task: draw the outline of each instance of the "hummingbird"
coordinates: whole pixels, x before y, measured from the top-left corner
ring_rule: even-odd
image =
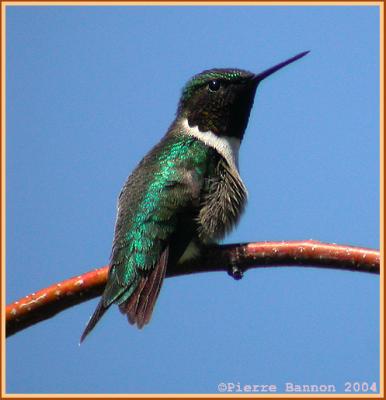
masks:
[[[117,214],[107,282],[101,298],[81,337],[81,343],[112,304],[118,304],[120,311],[128,316],[128,322],[141,328],[149,322],[168,267],[175,266],[199,255],[203,248],[220,240],[234,228],[244,210],[247,199],[247,190],[239,174],[238,161],[239,148],[247,126],[257,87],[266,78],[280,69],[306,55],[307,50],[258,74],[235,68],[219,68],[202,71],[189,80],[182,91],[175,118],[163,138],[141,161],[126,181],[119,195],[117,206]]]

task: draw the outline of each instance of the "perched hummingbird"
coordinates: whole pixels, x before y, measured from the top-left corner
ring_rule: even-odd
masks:
[[[256,90],[261,81],[281,68],[304,56],[309,52],[303,52],[259,74],[237,69],[210,69],[195,76],[184,86],[175,119],[162,139],[142,160],[125,183],[118,199],[117,215],[108,280],[100,301],[81,337],[82,342],[112,303],[117,303],[122,313],[126,314],[130,323],[142,328],[149,321],[168,267],[198,255],[203,246],[220,240],[237,224],[246,204],[247,192],[238,171],[238,151],[246,129]]]

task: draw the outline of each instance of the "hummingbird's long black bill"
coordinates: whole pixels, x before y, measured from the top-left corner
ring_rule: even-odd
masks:
[[[300,53],[293,57],[274,66],[260,73],[255,75],[254,80],[257,84],[258,83],[267,77],[280,69],[297,60],[303,57],[309,53],[311,51],[306,51],[301,53]]]

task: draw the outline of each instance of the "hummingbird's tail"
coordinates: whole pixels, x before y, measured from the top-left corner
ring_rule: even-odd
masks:
[[[128,299],[119,305],[120,311],[125,314],[127,314],[128,321],[132,324],[136,324],[140,329],[149,322],[165,276],[168,261],[169,247],[167,247],[162,253],[158,262],[150,274],[142,276],[141,280],[136,289]]]
[[[110,306],[104,306],[103,302],[103,298],[102,298],[97,306],[84,331],[80,339],[80,344],[83,342],[86,337],[91,331],[107,310]]]
[[[168,261],[169,249],[168,245],[162,253],[157,263],[149,274],[144,274],[135,282],[132,293],[126,300],[120,302],[119,298],[124,296],[127,288],[120,286],[118,291],[114,280],[110,286],[108,282],[101,299],[87,325],[80,339],[81,344],[91,331],[111,305],[115,302],[119,303],[119,307],[122,313],[127,314],[128,319],[131,324],[137,324],[138,328],[142,328],[150,320],[154,306],[159,294],[166,271]],[[110,293],[114,293],[113,297]]]

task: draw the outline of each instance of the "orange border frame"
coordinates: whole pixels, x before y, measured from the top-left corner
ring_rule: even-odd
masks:
[[[384,310],[384,256],[384,160],[384,65],[384,1],[294,1],[290,0],[284,1],[239,1],[229,0],[207,1],[116,1],[94,0],[72,1],[24,1],[12,0],[4,1],[0,0],[1,5],[0,14],[1,46],[1,171],[1,271],[0,279],[1,285],[1,343],[1,357],[0,394],[1,398],[19,399],[24,398],[69,398],[73,399],[92,398],[128,398],[132,399],[157,398],[198,398],[202,399],[225,398],[256,398],[263,399],[314,398],[345,399],[370,398],[384,398]],[[287,395],[283,394],[262,395],[254,394],[249,395],[243,394],[215,394],[211,395],[189,394],[184,395],[174,394],[134,395],[127,394],[117,395],[113,394],[109,395],[70,395],[20,394],[14,395],[5,393],[5,312],[5,254],[6,244],[5,225],[6,221],[5,217],[5,189],[6,181],[5,177],[6,157],[6,121],[5,104],[6,82],[5,76],[6,68],[6,48],[5,44],[6,22],[6,6],[32,6],[34,5],[50,5],[57,6],[70,5],[89,6],[100,5],[111,6],[117,5],[138,6],[159,6],[170,5],[189,6],[193,5],[208,6],[222,5],[237,6],[249,5],[292,6],[321,6],[326,5],[379,6],[380,16],[380,158],[380,174],[381,178],[380,187],[380,241],[381,263],[380,286],[380,383],[380,394],[337,395],[319,394],[310,395],[306,394]]]

